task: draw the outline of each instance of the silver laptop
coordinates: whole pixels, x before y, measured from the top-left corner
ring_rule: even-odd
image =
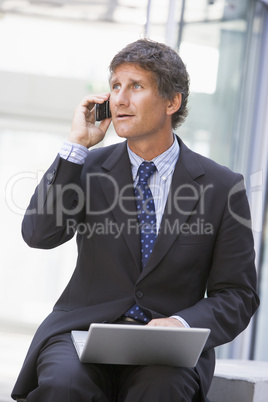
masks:
[[[80,360],[83,363],[117,364],[128,365],[165,365],[183,367],[194,367],[197,362],[210,333],[210,329],[195,328],[154,327],[137,325],[111,324],[107,324],[92,323],[88,331],[71,331],[72,339]]]

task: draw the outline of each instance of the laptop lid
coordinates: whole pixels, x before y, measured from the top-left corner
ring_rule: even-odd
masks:
[[[166,365],[182,367],[194,367],[197,362],[205,344],[210,332],[210,329],[195,328],[155,327],[135,325],[113,324],[106,324],[92,323],[88,331],[72,331],[72,338],[79,357],[81,362],[86,363],[114,364],[135,365]]]

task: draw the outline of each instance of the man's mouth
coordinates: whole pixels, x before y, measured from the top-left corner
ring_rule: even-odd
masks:
[[[117,118],[120,119],[129,118],[134,116],[130,114],[120,113],[121,114],[117,114]]]

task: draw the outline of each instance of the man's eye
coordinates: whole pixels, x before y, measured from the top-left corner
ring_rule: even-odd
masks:
[[[120,88],[120,84],[114,84],[112,87],[112,89],[116,90]]]
[[[137,83],[135,84],[134,85],[135,90],[136,89],[140,89],[141,87],[141,85]]]

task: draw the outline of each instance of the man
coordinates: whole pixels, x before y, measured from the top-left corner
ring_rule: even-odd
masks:
[[[13,398],[27,395],[27,402],[90,401],[151,402],[205,401],[211,382],[215,365],[214,347],[232,340],[247,326],[259,303],[257,294],[253,244],[248,204],[241,176],[188,149],[173,131],[186,117],[189,79],[185,67],[178,54],[166,45],[147,40],[138,40],[125,48],[116,55],[110,65],[110,93],[86,96],[75,111],[70,136],[33,195],[22,225],[23,236],[29,246],[49,249],[68,241],[77,231],[78,259],[73,276],[51,313],[37,331],[12,394]],[[196,368],[97,365],[80,363],[71,341],[70,330],[87,330],[91,322],[141,323],[147,325],[203,327],[212,329]],[[110,98],[112,120],[117,135],[127,141],[107,147],[87,150],[103,140],[111,119],[106,119],[95,126],[94,107]]]

